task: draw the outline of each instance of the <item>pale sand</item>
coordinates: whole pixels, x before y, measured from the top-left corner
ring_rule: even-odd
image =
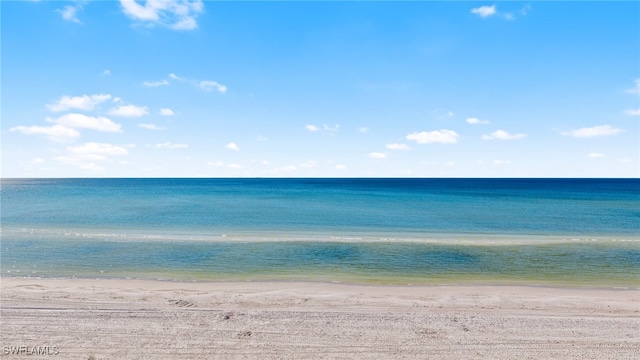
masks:
[[[372,286],[323,283],[265,282],[234,282],[190,283],[130,280],[51,280],[2,278],[0,285],[1,295],[0,358],[39,359],[159,359],[271,358],[416,359],[640,359],[640,294],[637,290],[579,289],[511,286]],[[57,350],[58,356],[4,355],[7,346],[48,346]]]

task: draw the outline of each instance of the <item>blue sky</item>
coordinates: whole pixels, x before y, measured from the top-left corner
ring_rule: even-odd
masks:
[[[580,177],[636,177],[640,176],[640,2],[205,2],[188,0],[124,1],[27,1],[1,2],[2,177]]]

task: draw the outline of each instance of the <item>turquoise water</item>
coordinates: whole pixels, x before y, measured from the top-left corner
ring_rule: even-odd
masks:
[[[640,286],[640,181],[636,179],[2,179],[1,200],[2,241],[0,256],[1,276],[146,278],[177,280],[303,280],[401,284],[464,283],[501,283],[635,287]]]

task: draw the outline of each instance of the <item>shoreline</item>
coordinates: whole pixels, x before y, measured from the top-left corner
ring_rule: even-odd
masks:
[[[501,285],[426,285],[402,286],[289,281],[178,282],[174,281],[121,279],[46,279],[0,278],[1,346],[56,346],[63,358],[129,359],[152,357],[161,359],[258,358],[428,358],[445,359],[503,358],[588,358],[617,359],[634,358],[640,349],[640,336],[636,333],[640,322],[640,291],[633,289],[574,288]],[[19,354],[2,354],[2,358],[21,358]]]
[[[520,283],[507,281],[475,281],[415,283],[399,283],[365,282],[353,280],[296,279],[292,278],[242,279],[196,279],[190,280],[166,278],[136,277],[94,277],[90,276],[84,277],[79,276],[67,277],[36,277],[4,276],[0,275],[0,289],[3,282],[16,283],[20,286],[23,282],[57,282],[63,285],[69,285],[69,283],[80,283],[89,282],[93,284],[100,283],[107,285],[137,284],[150,286],[150,288],[157,288],[154,283],[175,285],[174,289],[196,287],[204,288],[217,285],[227,285],[238,286],[252,284],[277,287],[290,285],[294,287],[315,286],[357,287],[386,288],[392,289],[417,288],[505,288],[542,289],[598,291],[639,291],[640,300],[640,284],[631,284],[611,286],[573,283],[556,283],[550,282],[535,284],[524,282]]]

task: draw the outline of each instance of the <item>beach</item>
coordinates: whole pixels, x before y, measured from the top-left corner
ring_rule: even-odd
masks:
[[[510,358],[585,359],[637,359],[640,348],[640,292],[636,289],[474,285],[388,286],[317,282],[186,282],[122,279],[51,279],[1,278],[2,358],[33,358],[98,359],[327,358],[420,358],[443,359]]]

